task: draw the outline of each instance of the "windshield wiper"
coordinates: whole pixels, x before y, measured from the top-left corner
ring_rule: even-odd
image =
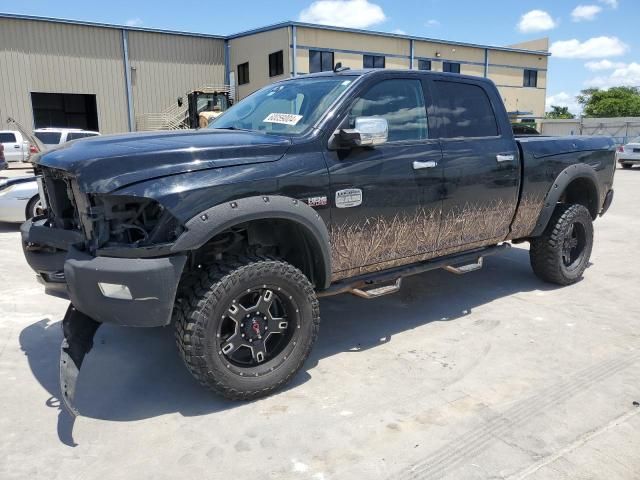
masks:
[[[229,126],[227,127],[213,127],[211,128],[223,130],[244,131],[255,131],[251,129],[241,128],[233,126]]]

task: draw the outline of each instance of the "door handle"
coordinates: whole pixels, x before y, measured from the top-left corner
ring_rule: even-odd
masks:
[[[22,147],[19,145],[14,145],[14,149],[19,149]]]
[[[497,155],[496,156],[497,162],[510,162],[515,160],[515,155],[513,154],[499,154]]]
[[[437,166],[437,162],[435,161],[414,161],[413,164],[413,169],[416,170],[424,169],[429,168],[433,168]]]

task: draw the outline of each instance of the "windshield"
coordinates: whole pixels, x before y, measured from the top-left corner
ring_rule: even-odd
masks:
[[[263,88],[241,101],[211,123],[208,128],[222,128],[255,130],[267,133],[296,135],[304,132],[314,124],[336,99],[343,92],[353,83],[356,77],[327,77],[303,78],[280,83]]]
[[[61,132],[37,132],[37,130],[34,134],[43,144],[48,145],[56,145],[60,143],[61,136]]]

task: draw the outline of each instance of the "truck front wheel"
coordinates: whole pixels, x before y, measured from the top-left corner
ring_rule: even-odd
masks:
[[[299,370],[308,356],[319,331],[319,305],[312,285],[302,272],[288,263],[268,258],[243,258],[237,261],[205,268],[184,290],[175,307],[176,340],[183,360],[194,377],[204,386],[229,399],[246,400],[266,396],[287,383]]]
[[[593,225],[590,213],[584,206],[573,204],[561,204],[556,209],[542,235],[531,240],[530,253],[530,261],[535,274],[544,281],[561,285],[568,285],[577,282],[582,276],[589,262],[593,244]]]

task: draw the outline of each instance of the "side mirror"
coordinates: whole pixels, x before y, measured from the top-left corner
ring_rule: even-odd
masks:
[[[339,129],[333,136],[330,141],[329,148],[336,149],[342,148],[365,147],[372,147],[386,143],[388,138],[388,123],[386,119],[381,117],[357,117],[355,121],[355,128],[351,129]]]

